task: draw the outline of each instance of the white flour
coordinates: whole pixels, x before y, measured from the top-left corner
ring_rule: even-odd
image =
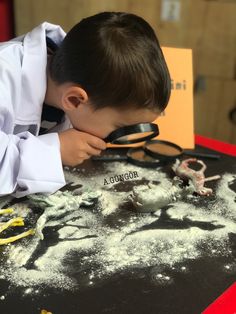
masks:
[[[205,209],[195,205],[200,197],[190,197],[188,201],[177,201],[166,211],[179,229],[164,229],[157,223],[161,213],[159,209],[154,215],[137,215],[131,211],[121,210],[117,207],[125,202],[130,192],[114,191],[114,187],[103,185],[104,177],[131,171],[137,171],[140,179],[159,181],[162,187],[170,187],[170,180],[158,169],[146,169],[123,163],[108,163],[106,167],[106,173],[92,176],[81,179],[79,174],[82,170],[69,172],[65,171],[67,181],[76,184],[83,183],[82,194],[69,192],[63,193],[59,192],[47,198],[48,205],[45,210],[45,227],[54,229],[56,240],[42,255],[35,259],[34,253],[42,243],[38,237],[27,238],[17,243],[0,248],[7,258],[0,270],[0,278],[8,280],[13,285],[25,287],[25,294],[37,293],[47,286],[63,289],[81,289],[86,286],[93,285],[109,277],[117,272],[143,268],[151,266],[151,276],[153,281],[162,284],[171,283],[174,279],[167,273],[162,271],[164,265],[174,270],[177,264],[182,263],[177,271],[184,272],[188,271],[184,263],[189,260],[198,258],[203,255],[214,256],[231,256],[228,233],[236,233],[236,204],[234,200],[236,195],[228,186],[236,177],[230,174],[224,175],[220,181],[216,193],[216,197]],[[80,207],[81,199],[89,196],[88,191],[100,191],[99,208],[88,208]],[[23,204],[15,204],[14,209],[24,214],[32,210]],[[222,266],[222,271],[229,271],[235,264]],[[210,224],[212,230],[206,230],[204,223]],[[7,291],[0,291],[0,295],[7,294]],[[79,281],[76,280],[76,276],[79,272]],[[50,241],[45,235],[44,241]],[[150,224],[157,224],[151,228]],[[187,224],[182,228],[182,223]],[[108,223],[112,218],[112,224]],[[45,228],[41,232],[45,234]]]

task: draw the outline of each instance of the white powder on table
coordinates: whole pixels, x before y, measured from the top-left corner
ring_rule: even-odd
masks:
[[[124,201],[130,192],[114,192],[111,187],[103,186],[104,177],[131,171],[138,171],[139,179],[143,178],[147,180],[160,181],[162,186],[169,187],[172,183],[160,169],[146,169],[124,163],[107,163],[106,174],[93,175],[93,181],[89,177],[81,179],[76,171],[72,172],[65,171],[67,181],[76,184],[83,182],[82,195],[87,195],[87,190],[100,191],[99,210],[80,207],[81,196],[74,195],[73,192],[57,193],[51,196],[51,206],[44,209],[50,214],[46,223],[46,227],[54,228],[57,241],[40,256],[28,264],[34,253],[42,244],[36,236],[11,245],[3,249],[8,257],[7,262],[0,268],[0,279],[3,275],[11,284],[28,288],[27,293],[35,293],[47,286],[63,289],[81,289],[85,286],[97,285],[96,283],[107,278],[120,271],[126,271],[139,268],[152,267],[152,279],[161,284],[171,283],[174,279],[167,274],[162,272],[162,264],[174,270],[176,264],[200,257],[204,254],[210,256],[230,256],[231,252],[228,237],[229,232],[236,233],[236,205],[234,201],[236,193],[229,188],[228,184],[235,179],[234,175],[228,174],[224,175],[218,185],[215,198],[205,209],[193,204],[191,200],[196,200],[199,196],[190,198],[189,202],[177,201],[166,211],[177,224],[185,221],[188,225],[182,229],[162,229],[158,224],[161,210],[157,210],[156,215],[136,215],[131,213],[123,218],[117,218],[111,226],[105,221],[119,212],[118,208]],[[212,224],[212,230],[207,230],[200,226],[204,222]],[[24,204],[14,204],[15,210],[24,208]],[[178,271],[187,272],[186,268],[183,264]],[[76,280],[75,273],[80,273],[80,281]],[[151,230],[151,223],[158,225]],[[199,226],[194,225],[193,222],[200,222]],[[225,271],[230,271],[226,266]],[[3,295],[6,291],[0,291]],[[217,229],[219,225],[224,226]]]

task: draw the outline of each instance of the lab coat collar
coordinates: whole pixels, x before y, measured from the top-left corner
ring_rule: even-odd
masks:
[[[21,97],[24,110],[18,113],[17,122],[20,124],[36,123],[38,126],[39,131],[40,119],[42,111],[42,106],[45,96],[47,84],[47,55],[46,36],[50,37],[59,46],[66,34],[60,26],[44,22],[25,35],[23,39],[23,45],[24,53],[22,63],[22,84],[21,89],[22,93]]]

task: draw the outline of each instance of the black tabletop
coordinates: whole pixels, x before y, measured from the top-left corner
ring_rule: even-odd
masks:
[[[139,214],[129,202],[109,203],[107,208],[101,208],[97,199],[93,199],[90,204],[83,203],[78,206],[78,216],[70,218],[64,223],[65,211],[61,215],[59,207],[57,220],[49,218],[49,222],[43,230],[44,240],[39,241],[29,260],[23,266],[24,270],[36,270],[41,267],[37,259],[56,247],[59,241],[67,240],[66,235],[70,238],[72,250],[60,261],[62,266],[57,267],[58,272],[47,281],[36,277],[34,282],[25,272],[25,281],[21,265],[12,267],[12,275],[9,260],[9,247],[14,252],[14,246],[30,250],[34,237],[28,237],[9,246],[0,246],[0,314],[35,314],[46,308],[54,314],[127,313],[194,314],[200,313],[235,281],[236,273],[236,158],[221,154],[220,160],[204,160],[207,165],[206,176],[220,174],[223,178],[206,184],[214,190],[213,196],[203,197],[195,195],[186,197],[154,213]],[[94,186],[92,192],[96,192],[96,188],[111,193],[109,197],[128,192],[136,185],[147,185],[148,181],[161,186],[162,180],[171,181],[174,175],[169,164],[161,168],[150,170],[144,175],[145,169],[129,164],[125,161],[112,163],[88,160],[75,169],[66,169],[68,184],[62,189],[62,193],[66,191],[79,195],[82,188],[96,177],[100,178]],[[31,208],[30,214],[25,217],[26,226],[16,230],[24,230],[34,226],[38,218],[49,206],[27,198],[9,200],[4,207],[15,206],[22,204]],[[114,169],[116,175],[129,171],[140,173],[139,177],[111,183],[104,188],[104,179],[110,179]],[[81,237],[71,235],[69,230],[62,233],[60,228],[76,225],[81,231]],[[106,252],[109,236],[109,253],[114,245],[114,253],[112,257]],[[12,229],[1,234],[1,238],[12,235]],[[163,173],[155,180],[150,171]],[[214,152],[201,147],[196,147],[199,152]],[[127,149],[116,150],[115,154],[126,154]],[[80,241],[86,239],[86,252]],[[73,181],[74,177],[79,177],[75,185]],[[91,232],[84,233],[85,226]],[[67,285],[67,277],[73,284]],[[57,258],[53,251],[52,260]],[[65,203],[64,208],[72,205]],[[222,198],[222,209],[219,205]],[[44,265],[46,273],[48,265]],[[103,198],[103,205],[107,203]],[[120,208],[116,211],[116,204]],[[123,239],[119,234],[125,235]],[[192,206],[190,211],[187,206]],[[115,258],[115,254],[121,255]]]

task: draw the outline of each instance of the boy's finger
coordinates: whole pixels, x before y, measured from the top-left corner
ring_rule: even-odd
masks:
[[[92,136],[88,138],[87,143],[94,148],[100,149],[101,150],[105,150],[106,148],[106,142],[99,138],[94,136]]]
[[[101,149],[97,149],[92,146],[88,145],[87,153],[90,155],[96,155],[96,156],[100,155],[101,151]]]

